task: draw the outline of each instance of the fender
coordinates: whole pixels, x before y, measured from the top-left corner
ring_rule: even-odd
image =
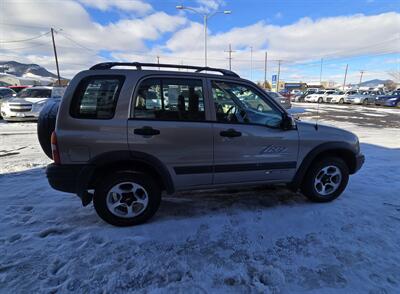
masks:
[[[167,168],[160,160],[153,156],[143,152],[135,151],[123,150],[116,151],[108,152],[104,153],[93,158],[89,161],[89,165],[92,166],[92,172],[90,176],[90,180],[94,174],[96,169],[110,165],[115,165],[116,163],[131,162],[139,162],[143,164],[152,168],[160,177],[164,186],[165,186],[167,193],[171,194],[175,191],[173,182],[170,174]],[[85,171],[89,174],[91,172]]]
[[[313,161],[320,155],[326,152],[351,154],[352,158],[352,162],[346,162],[349,168],[351,174],[355,172],[355,164],[356,156],[358,152],[354,146],[346,142],[325,142],[315,147],[305,156],[297,170],[297,171],[292,181],[288,186],[294,190],[298,190],[302,182],[304,177]]]

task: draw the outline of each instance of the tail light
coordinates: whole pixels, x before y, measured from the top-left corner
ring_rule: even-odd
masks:
[[[52,156],[54,163],[58,165],[61,164],[59,152],[57,141],[56,133],[53,130],[51,137],[51,142]]]

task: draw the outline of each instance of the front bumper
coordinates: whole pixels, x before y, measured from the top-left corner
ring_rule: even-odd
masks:
[[[386,102],[382,104],[385,106],[392,107],[396,107],[398,103],[390,101],[386,101]]]
[[[13,112],[15,111],[1,109],[1,114],[3,118],[4,119],[10,121],[28,121],[37,120],[40,112],[29,111],[23,112]]]
[[[87,191],[90,187],[90,183],[92,176],[94,172],[94,166],[90,165],[73,164],[65,165],[57,165],[53,163],[47,166],[46,171],[46,175],[49,183],[52,188],[59,191],[70,193],[74,193],[78,195],[81,199],[84,206],[90,203],[92,196]]]
[[[356,159],[354,173],[355,173],[359,170],[360,170],[363,165],[365,161],[365,156],[362,154],[360,153],[356,155]]]
[[[305,100],[304,98],[305,102],[317,102],[318,100],[318,98],[305,98]]]

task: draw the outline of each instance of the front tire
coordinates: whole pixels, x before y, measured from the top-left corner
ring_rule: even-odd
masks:
[[[324,102],[323,101],[323,98],[321,97],[319,97],[317,102],[320,103]]]
[[[344,99],[342,99],[344,98],[340,99],[338,103],[340,104],[344,104]]]
[[[349,179],[349,171],[347,165],[342,159],[335,157],[328,157],[330,158],[323,159],[316,162],[310,167],[304,179],[302,187],[302,191],[305,196],[312,201],[317,202],[329,202],[339,197],[346,187]]]
[[[158,209],[161,201],[161,192],[159,187],[155,181],[146,174],[133,172],[123,172],[121,171],[110,174],[104,178],[96,189],[93,201],[96,212],[103,220],[112,225],[119,226],[131,226],[143,223],[152,217]]]

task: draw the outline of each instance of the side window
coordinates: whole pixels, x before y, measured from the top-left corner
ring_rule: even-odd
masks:
[[[233,123],[256,124],[265,125],[271,127],[279,127],[282,119],[281,113],[256,92],[247,86],[233,83],[214,81],[212,83],[212,92],[216,113],[217,121],[227,123]]]
[[[103,77],[89,77],[82,80],[78,86],[71,103],[70,113],[72,117],[87,119],[111,119],[114,115],[118,97],[124,80],[124,76],[105,76]]]
[[[157,78],[144,80],[140,85],[135,98],[135,107],[133,116],[136,118],[160,120],[198,121],[205,121],[205,115],[203,91],[202,81],[191,79],[160,79]]]

